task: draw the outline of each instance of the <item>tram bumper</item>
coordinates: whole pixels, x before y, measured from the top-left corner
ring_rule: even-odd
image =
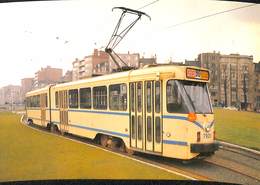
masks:
[[[217,149],[218,151],[219,146],[220,145],[216,142],[208,144],[190,144],[190,147],[191,153],[214,153]]]

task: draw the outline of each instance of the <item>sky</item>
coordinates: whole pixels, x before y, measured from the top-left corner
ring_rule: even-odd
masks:
[[[34,77],[34,73],[42,67],[48,66],[62,68],[64,73],[68,70],[72,70],[72,62],[77,58],[81,59],[85,56],[91,55],[94,48],[101,49],[107,44],[121,13],[121,9],[112,11],[112,8],[119,6],[137,9],[154,1],[155,0],[133,0],[129,1],[121,0],[67,0],[65,1],[55,1],[4,3],[0,3],[0,65],[0,87],[11,84],[16,85],[20,85],[21,78]],[[158,63],[168,62],[170,60],[178,62],[182,62],[186,59],[192,60],[196,58],[199,53],[216,51],[224,54],[237,53],[245,55],[253,55],[255,63],[260,61],[260,5],[257,5],[210,17],[178,26],[172,26],[189,20],[242,6],[251,5],[248,3],[243,3],[223,1],[195,0],[159,0],[140,10],[151,16],[151,22],[146,16],[142,18],[115,49],[116,53],[140,53],[141,56],[150,57],[156,54]],[[124,25],[134,17],[126,17]]]

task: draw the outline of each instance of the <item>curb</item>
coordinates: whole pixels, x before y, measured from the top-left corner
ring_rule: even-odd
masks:
[[[259,155],[260,155],[260,151],[259,151],[245,147],[230,143],[222,141],[218,141],[220,140],[217,141],[223,146],[226,146],[239,149],[249,152]]]

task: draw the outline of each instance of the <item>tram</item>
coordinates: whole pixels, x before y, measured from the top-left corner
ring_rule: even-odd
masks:
[[[131,153],[136,151],[173,158],[187,160],[204,156],[212,155],[219,148],[215,141],[214,118],[207,85],[209,81],[209,71],[202,68],[186,66],[166,65],[157,65],[153,66],[147,66],[141,69],[133,70],[100,76],[62,84],[52,85],[26,93],[26,119],[29,124],[36,124],[49,129],[54,132],[58,131],[63,134],[68,133],[92,139],[98,142],[103,146],[124,150]]]

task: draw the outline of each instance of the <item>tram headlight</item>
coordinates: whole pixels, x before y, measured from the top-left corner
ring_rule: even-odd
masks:
[[[169,133],[168,131],[166,134],[167,137],[170,137],[171,135],[170,131]]]

